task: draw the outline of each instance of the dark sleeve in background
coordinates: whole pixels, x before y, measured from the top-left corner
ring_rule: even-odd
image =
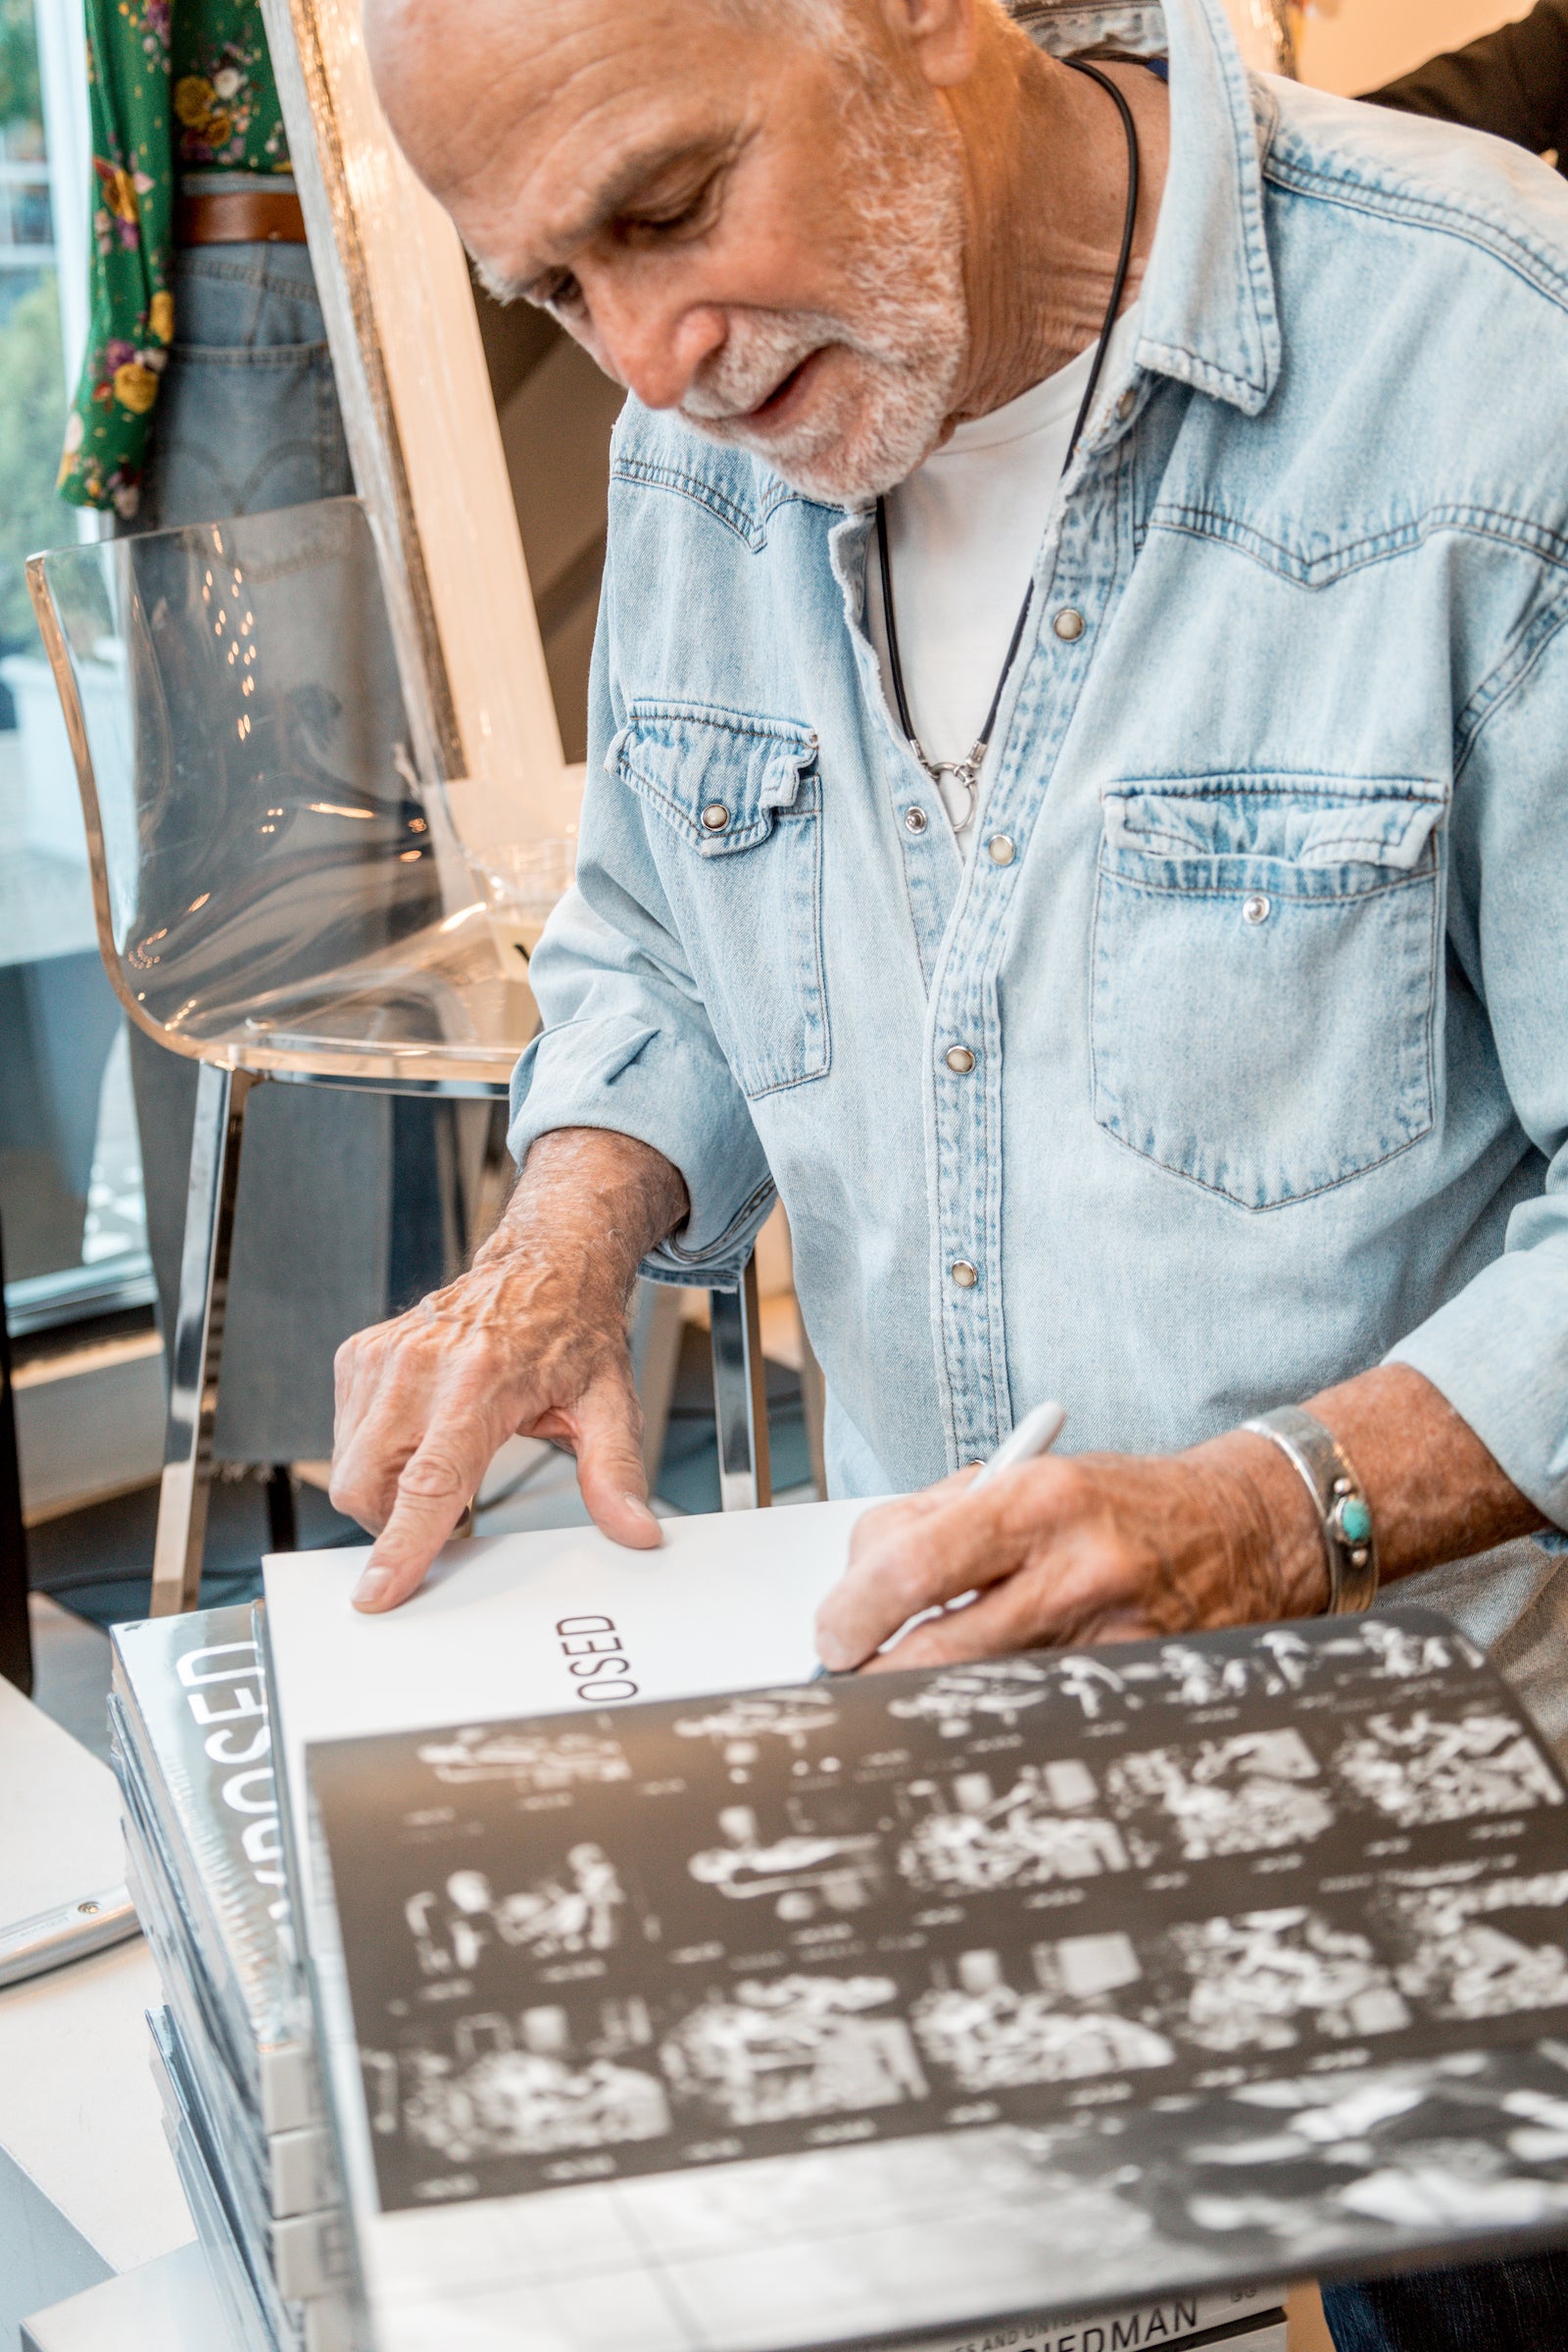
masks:
[[[1568,0],[1541,0],[1530,15],[1454,52],[1438,57],[1379,90],[1365,94],[1369,102],[1411,113],[1440,118],[1498,135],[1538,154],[1555,149],[1558,170],[1568,177]]]

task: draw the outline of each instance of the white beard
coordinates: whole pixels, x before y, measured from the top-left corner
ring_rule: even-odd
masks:
[[[881,120],[875,146],[860,122],[857,223],[860,256],[843,313],[737,312],[722,350],[702,370],[679,410],[685,421],[711,439],[752,449],[789,483],[808,497],[851,508],[866,505],[912,473],[939,442],[968,347],[968,326],[961,275],[963,210],[957,165],[950,153],[941,150],[921,172],[896,184],[885,158],[900,151],[899,123]],[[838,370],[845,379],[832,395],[814,394],[808,418],[774,431],[747,421],[750,413],[808,355],[826,345],[836,346],[860,364]]]

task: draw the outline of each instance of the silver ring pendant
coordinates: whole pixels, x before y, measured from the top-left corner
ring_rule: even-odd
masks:
[[[966,807],[955,829],[958,830],[969,823],[974,816],[977,800],[978,774],[972,760],[966,760],[958,762],[936,762],[928,764],[928,772],[940,791],[942,778],[947,775],[961,784],[967,795]]]

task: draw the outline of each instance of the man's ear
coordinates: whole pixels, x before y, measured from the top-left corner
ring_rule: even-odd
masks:
[[[881,0],[881,8],[893,46],[904,51],[932,87],[951,87],[967,79],[975,65],[978,48],[977,15],[988,0]]]

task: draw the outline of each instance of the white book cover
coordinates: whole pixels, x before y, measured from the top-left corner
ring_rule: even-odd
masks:
[[[637,1552],[614,1544],[590,1527],[449,1544],[415,1599],[393,1612],[365,1617],[348,1604],[368,1548],[269,1557],[265,1564],[268,1638],[275,1674],[274,1706],[298,1838],[305,1828],[302,1757],[306,1741],[561,1710],[588,1715],[594,1706],[808,1678],[817,1664],[812,1632],[816,1608],[844,1572],[852,1527],[866,1505],[854,1500],[666,1520],[662,1548]]]

